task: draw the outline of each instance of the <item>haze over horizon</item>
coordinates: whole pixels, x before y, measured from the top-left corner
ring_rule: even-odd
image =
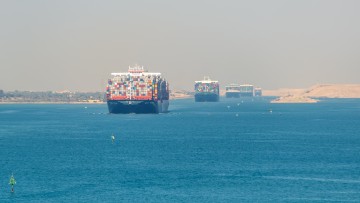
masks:
[[[263,0],[247,1],[135,1],[117,1],[113,0],[99,1],[71,0],[55,1],[36,0],[28,1],[0,1],[0,88],[6,91],[17,90],[44,91],[50,90],[93,91],[104,91],[107,80],[112,72],[126,72],[129,65],[138,63],[152,72],[161,72],[169,82],[171,89],[193,90],[194,80],[201,80],[205,74],[220,82],[221,88],[230,83],[250,83],[265,89],[290,88],[302,88],[321,83],[360,83],[360,11],[360,1],[321,0],[293,1],[281,0],[267,1]]]

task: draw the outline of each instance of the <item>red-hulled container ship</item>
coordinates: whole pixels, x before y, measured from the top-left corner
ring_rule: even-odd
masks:
[[[130,113],[162,113],[168,111],[169,103],[169,84],[161,75],[161,73],[152,73],[145,71],[143,67],[137,65],[133,67],[129,67],[128,72],[120,73],[111,73],[112,78],[108,80],[108,84],[106,88],[106,93],[108,108],[110,113],[118,114],[121,113],[125,114]]]

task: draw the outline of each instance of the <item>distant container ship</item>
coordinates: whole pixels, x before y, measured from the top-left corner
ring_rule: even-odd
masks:
[[[121,113],[125,114],[130,113],[160,113],[168,111],[169,101],[169,84],[161,75],[161,73],[151,73],[144,70],[144,68],[137,65],[133,67],[129,67],[128,72],[120,73],[111,73],[112,78],[108,80],[108,84],[106,88],[106,94],[108,109],[110,113],[118,114]]]
[[[225,87],[226,91],[225,96],[226,94],[226,98],[239,98],[240,96],[240,85],[236,84],[231,84]]]
[[[254,91],[254,95],[255,97],[259,97],[262,96],[262,89],[260,88],[255,88]]]
[[[212,81],[209,77],[205,76],[203,81],[195,81],[195,101],[198,102],[218,102],[219,100],[219,85],[218,81]]]
[[[242,84],[244,85],[240,85],[240,97],[253,97],[254,93],[254,86],[249,84]]]

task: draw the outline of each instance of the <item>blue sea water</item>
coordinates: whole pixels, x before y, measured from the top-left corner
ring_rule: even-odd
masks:
[[[338,202],[360,202],[360,99],[340,99],[324,100],[316,104],[270,104],[267,99],[247,100],[222,98],[219,103],[196,103],[191,99],[171,101],[170,113],[154,115],[117,115],[107,114],[107,105],[63,104],[16,104],[0,105],[0,202]],[[8,182],[12,172],[17,180],[14,193],[10,193]],[[111,136],[114,132],[116,139],[112,145]]]

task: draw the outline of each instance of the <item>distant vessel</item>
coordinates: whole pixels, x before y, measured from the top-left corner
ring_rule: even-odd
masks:
[[[169,101],[169,84],[161,75],[161,73],[152,73],[145,71],[143,67],[137,65],[133,67],[129,67],[128,72],[122,73],[112,73],[112,78],[108,80],[108,84],[106,88],[106,94],[108,109],[110,113],[118,114],[119,113],[160,113],[168,111]]]
[[[249,84],[242,84],[244,85],[240,85],[240,97],[253,97],[254,93],[254,86]]]
[[[255,97],[259,97],[262,96],[262,89],[257,87],[257,88],[254,89],[254,95]]]
[[[239,98],[240,96],[240,85],[236,84],[231,84],[225,87],[226,91],[225,96],[226,94],[226,98]]]
[[[207,75],[206,77],[205,75],[204,80],[199,81],[195,81],[195,101],[198,102],[218,102],[219,100],[219,85],[218,81],[215,81],[211,80]]]

